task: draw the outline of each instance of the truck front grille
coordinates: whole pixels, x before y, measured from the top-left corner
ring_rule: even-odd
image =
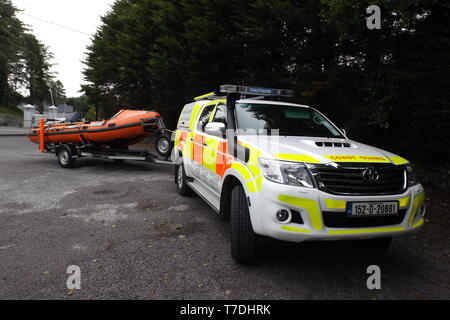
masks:
[[[339,195],[390,195],[403,193],[406,188],[406,176],[404,166],[396,166],[392,164],[366,163],[338,163],[335,165],[315,165],[311,170],[315,177],[318,184],[319,189],[326,192]],[[377,174],[378,178],[372,181],[363,175],[368,169]]]
[[[372,227],[394,225],[402,223],[405,217],[406,209],[400,209],[398,215],[392,216],[386,216],[364,217],[357,217],[347,216],[345,212],[326,212],[326,211],[322,213],[325,226],[332,228],[349,228]]]

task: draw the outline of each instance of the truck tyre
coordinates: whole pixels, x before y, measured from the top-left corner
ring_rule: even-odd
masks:
[[[189,196],[193,195],[193,191],[187,184],[187,176],[186,176],[183,163],[180,164],[175,166],[175,182],[177,186],[177,190],[180,195],[185,196]]]
[[[57,158],[58,156],[58,161],[63,168],[72,168],[75,166],[76,160],[77,159],[73,158],[73,154],[72,150],[69,146],[64,144],[58,149]]]
[[[246,195],[242,185],[237,185],[232,189],[231,200],[231,214],[230,218],[231,222],[231,251],[233,259],[237,262],[243,264],[249,264],[254,262],[256,257],[256,242],[257,238],[253,230],[250,217]]]
[[[173,148],[173,144],[172,144],[170,135],[166,134],[161,134],[157,137],[156,142],[156,152],[161,156],[165,158],[168,158],[171,154],[171,152]]]

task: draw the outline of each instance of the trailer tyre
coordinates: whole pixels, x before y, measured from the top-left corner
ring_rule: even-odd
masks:
[[[253,230],[250,217],[246,195],[242,185],[237,185],[232,189],[231,200],[231,214],[230,218],[231,222],[231,251],[233,259],[237,262],[243,264],[253,264],[256,258],[257,246],[257,237]]]
[[[57,156],[60,164],[63,168],[72,168],[75,166],[76,160],[77,159],[73,158],[73,153],[71,148],[67,145],[62,145],[58,150]]]
[[[171,140],[171,136],[167,134],[161,134],[157,137],[156,142],[156,152],[161,156],[165,158],[169,157],[173,148],[173,144]]]

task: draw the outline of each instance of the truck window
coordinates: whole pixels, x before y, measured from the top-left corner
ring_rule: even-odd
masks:
[[[301,136],[316,137],[343,138],[336,127],[329,121],[314,109],[308,108],[284,105],[260,104],[237,104],[236,109],[237,121],[240,134],[254,134],[260,132],[266,132],[269,130],[279,130],[279,134],[283,136]]]
[[[178,127],[183,128],[187,128],[189,127],[189,123],[191,116],[191,114],[195,105],[195,103],[190,103],[192,104],[189,104],[184,107],[179,120]]]
[[[206,125],[211,117],[212,112],[214,111],[215,105],[210,105],[205,107],[199,119],[197,126],[197,130],[203,132]]]
[[[217,122],[224,123],[226,128],[227,126],[227,115],[226,106],[224,105],[218,105],[216,111],[215,115],[213,119],[213,122]]]

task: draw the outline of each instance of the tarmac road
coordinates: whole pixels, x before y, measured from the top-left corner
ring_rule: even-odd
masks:
[[[122,164],[104,160],[82,159],[76,169],[62,169],[52,155],[39,153],[36,146],[27,142],[25,137],[0,137],[0,299],[449,299],[449,219],[448,198],[428,192],[428,203],[439,200],[439,206],[429,206],[428,216],[429,222],[421,233],[395,240],[389,251],[381,257],[373,257],[354,252],[350,244],[330,243],[314,243],[297,245],[273,241],[267,242],[262,256],[255,266],[240,266],[231,259],[229,245],[229,224],[222,221],[206,203],[197,197],[186,198],[178,195],[173,180],[173,168],[169,166],[126,162]],[[69,291],[66,286],[68,265],[78,265],[81,270],[81,290]],[[367,266],[374,264],[381,267],[381,290],[367,290]]]

